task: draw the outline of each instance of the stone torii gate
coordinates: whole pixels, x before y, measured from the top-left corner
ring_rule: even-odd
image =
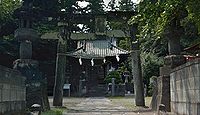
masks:
[[[89,14],[71,14],[71,15],[64,13],[60,14],[63,18],[62,22],[57,23],[60,28],[61,26],[61,32],[47,33],[45,34],[40,38],[45,39],[58,39],[58,47],[57,51],[56,70],[55,83],[54,92],[54,100],[53,105],[56,106],[62,106],[63,84],[65,74],[66,60],[67,46],[66,46],[70,39],[71,40],[91,40],[91,38],[104,37],[114,37],[118,38],[131,37],[131,40],[135,42],[137,40],[136,37],[137,26],[135,25],[131,26],[129,31],[129,27],[127,26],[126,30],[106,30],[106,21],[110,21],[114,20],[121,21],[125,22],[127,25],[128,18],[129,20],[132,15],[134,15],[134,12],[128,11],[112,11],[102,14],[97,14],[93,15]],[[138,43],[133,45],[131,54],[132,60],[132,64],[133,68],[132,71],[135,81],[134,85],[136,98],[135,98],[137,107],[138,106],[144,106],[144,96],[143,92],[144,92],[141,73],[140,57],[139,48],[139,43],[137,42]],[[90,23],[92,23],[96,26],[92,29],[96,30],[92,33],[74,33],[70,32],[72,31],[70,26],[73,24],[81,24],[79,23],[85,24]],[[73,20],[69,18],[69,17],[73,17]]]

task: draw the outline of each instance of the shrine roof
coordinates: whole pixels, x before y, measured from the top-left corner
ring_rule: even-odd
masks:
[[[199,51],[200,49],[200,42],[198,43],[184,49],[184,51],[190,51],[194,52],[195,51]]]
[[[102,40],[95,40],[91,41],[86,41],[86,42],[84,46],[80,47],[75,51],[67,54],[69,56],[71,56],[77,58],[81,58],[79,57],[86,59],[93,59],[91,58],[98,59],[102,59],[106,57],[114,56],[119,55],[124,55],[129,54],[129,51],[124,50],[118,47],[117,46],[110,43],[108,42],[110,41]]]

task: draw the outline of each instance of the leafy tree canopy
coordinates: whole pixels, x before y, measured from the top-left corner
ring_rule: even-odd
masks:
[[[130,20],[130,24],[137,23],[138,23],[139,31],[139,37],[140,41],[145,44],[141,45],[141,46],[143,50],[150,51],[150,50],[154,52],[159,49],[161,43],[162,44],[166,44],[166,40],[162,39],[165,31],[168,27],[173,25],[179,21],[181,22],[179,26],[183,26],[185,30],[185,36],[193,36],[194,38],[198,38],[197,28],[200,28],[199,20],[200,12],[199,8],[198,8],[200,5],[199,3],[200,1],[198,0],[150,0],[142,0],[137,6],[137,15],[135,16]],[[186,46],[192,42],[190,41],[194,41],[194,39],[190,40],[186,40],[186,41],[190,42],[184,45]],[[160,52],[161,55],[165,54],[167,53]],[[173,27],[175,30],[177,25]],[[193,30],[188,31],[189,28]],[[153,46],[150,49],[149,46]],[[187,39],[189,38],[184,38]]]
[[[13,19],[13,16],[12,16],[15,9],[19,7],[20,7],[21,3],[20,4],[20,0],[1,0],[0,3],[0,26],[1,26],[7,21]]]
[[[15,23],[12,21],[14,21],[13,14],[14,11],[21,6],[21,4],[20,0],[0,0],[0,37],[5,36],[3,35],[7,35],[13,32],[15,28],[13,27],[16,27]]]

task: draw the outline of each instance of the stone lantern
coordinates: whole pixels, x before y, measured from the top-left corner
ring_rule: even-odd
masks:
[[[168,41],[168,49],[169,55],[165,56],[164,59],[164,66],[162,67],[160,67],[160,75],[157,79],[158,87],[158,92],[159,98],[157,99],[158,111],[162,110],[164,104],[164,106],[166,111],[171,111],[170,98],[170,79],[171,79],[170,75],[172,70],[177,67],[185,63],[186,61],[185,57],[182,55],[181,54],[181,47],[180,40],[182,36],[183,34],[184,36],[184,29],[181,25],[181,20],[183,20],[186,16],[187,18],[188,13],[185,7],[184,9],[180,9],[175,13],[173,14],[176,14],[172,20],[170,22],[167,28],[165,29],[164,34],[165,37]]]
[[[20,59],[31,59],[32,57],[32,42],[38,40],[39,38],[39,36],[35,30],[31,29],[32,28],[32,24],[34,19],[34,15],[33,11],[32,6],[29,5],[32,4],[27,2],[29,1],[25,0],[24,0],[23,5],[23,6],[15,11],[15,14],[16,16],[19,20],[19,27],[15,32],[15,37],[20,43]]]
[[[36,104],[43,105],[42,108],[43,109],[49,109],[48,99],[46,94],[44,93],[46,92],[45,85],[45,80],[42,76],[41,72],[39,70],[39,65],[38,61],[30,59],[32,58],[32,43],[40,38],[36,31],[33,28],[32,30],[32,25],[34,18],[34,13],[33,9],[31,5],[31,0],[27,0],[23,2],[23,6],[15,11],[14,15],[18,18],[19,22],[19,28],[15,31],[15,35],[14,36],[20,43],[20,47],[19,51],[20,57],[14,63],[14,69],[16,69],[20,71],[22,75],[26,77],[26,106],[27,108],[31,108],[31,105]]]

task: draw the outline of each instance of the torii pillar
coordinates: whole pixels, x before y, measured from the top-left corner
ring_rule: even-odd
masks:
[[[53,95],[53,106],[63,106],[63,93],[64,79],[66,75],[66,55],[65,55],[67,51],[67,40],[69,37],[70,36],[69,31],[68,23],[63,22],[59,22],[58,25],[60,28],[60,37],[59,35],[60,39],[58,40],[57,53],[56,64],[55,81]]]

